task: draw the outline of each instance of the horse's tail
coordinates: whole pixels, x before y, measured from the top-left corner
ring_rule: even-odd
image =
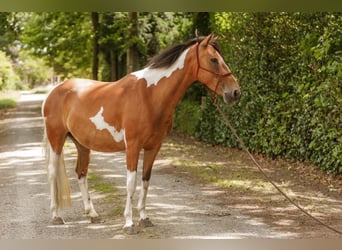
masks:
[[[57,207],[61,208],[66,207],[71,207],[70,187],[64,160],[63,150],[59,156],[52,151],[51,146],[46,133],[46,127],[44,130],[43,147],[45,154],[46,164],[47,168],[48,178],[50,182],[55,182],[56,187],[56,191],[55,195],[57,204]]]

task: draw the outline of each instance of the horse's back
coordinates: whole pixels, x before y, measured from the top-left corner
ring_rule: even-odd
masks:
[[[91,149],[99,151],[116,151],[124,149],[124,144],[121,133],[123,128],[122,117],[122,102],[127,98],[122,98],[122,89],[116,82],[112,83],[102,82],[84,79],[70,79],[58,85],[51,91],[46,100],[43,109],[43,115],[45,119],[47,130],[58,130],[60,134],[64,135],[69,132],[83,145]]]
[[[71,102],[75,101],[81,97],[87,92],[92,89],[108,84],[108,83],[96,81],[85,79],[74,78],[65,81],[59,84],[52,89],[48,95],[42,107],[42,113],[44,117],[51,115],[51,112],[62,112],[62,108],[66,112],[67,110],[66,106]]]

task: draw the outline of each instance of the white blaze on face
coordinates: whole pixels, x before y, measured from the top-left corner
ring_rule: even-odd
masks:
[[[89,118],[94,125],[95,125],[98,130],[102,130],[106,129],[112,135],[113,139],[117,142],[124,140],[126,145],[125,134],[125,129],[123,128],[119,131],[118,132],[114,126],[110,126],[104,119],[103,115],[103,107],[101,107],[98,113],[94,116]]]
[[[189,49],[186,49],[179,57],[175,63],[168,68],[162,68],[152,69],[149,67],[142,69],[142,70],[131,73],[132,74],[136,76],[138,80],[143,78],[145,79],[147,83],[147,87],[149,87],[152,85],[157,85],[160,80],[164,77],[168,78],[169,77],[170,77],[172,73],[178,69],[182,69],[184,66],[185,59]]]

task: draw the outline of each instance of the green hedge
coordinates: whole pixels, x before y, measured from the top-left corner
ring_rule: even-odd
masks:
[[[175,111],[175,113],[174,128],[183,133],[185,133],[192,136],[196,136],[197,135],[197,131],[198,125],[202,115],[201,108],[198,104],[190,101],[185,100],[180,102]]]
[[[327,172],[337,174],[342,173],[342,68],[341,64],[342,54],[342,14],[336,13],[212,13],[211,18],[213,30],[224,38],[220,40],[224,57],[239,80],[242,90],[242,97],[239,103],[234,105],[222,105],[234,126],[251,151],[261,153],[271,157],[284,157],[303,161],[309,160]],[[237,143],[208,99],[196,128],[198,138],[211,143],[237,147]]]

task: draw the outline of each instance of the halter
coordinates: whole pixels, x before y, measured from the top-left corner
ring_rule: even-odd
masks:
[[[199,48],[200,42],[198,41],[196,46],[197,46],[196,50],[197,64],[198,66],[196,75],[197,81],[198,79],[199,70],[201,69],[219,77],[227,77],[233,74],[229,71],[228,73],[223,74],[215,72],[205,68],[200,65],[199,56]],[[206,86],[207,91],[210,95],[214,103],[218,102],[217,101],[217,96],[215,95],[217,88],[219,84],[219,80],[217,83],[213,94],[208,90],[210,90],[209,87]]]
[[[198,74],[200,69],[201,69],[217,76],[222,77],[227,77],[233,74],[232,73],[232,72],[225,73],[223,74],[215,72],[205,68],[200,65],[199,56],[199,44],[201,43],[197,42],[196,55],[197,53],[197,63],[198,65],[197,72],[196,76],[198,80]]]

